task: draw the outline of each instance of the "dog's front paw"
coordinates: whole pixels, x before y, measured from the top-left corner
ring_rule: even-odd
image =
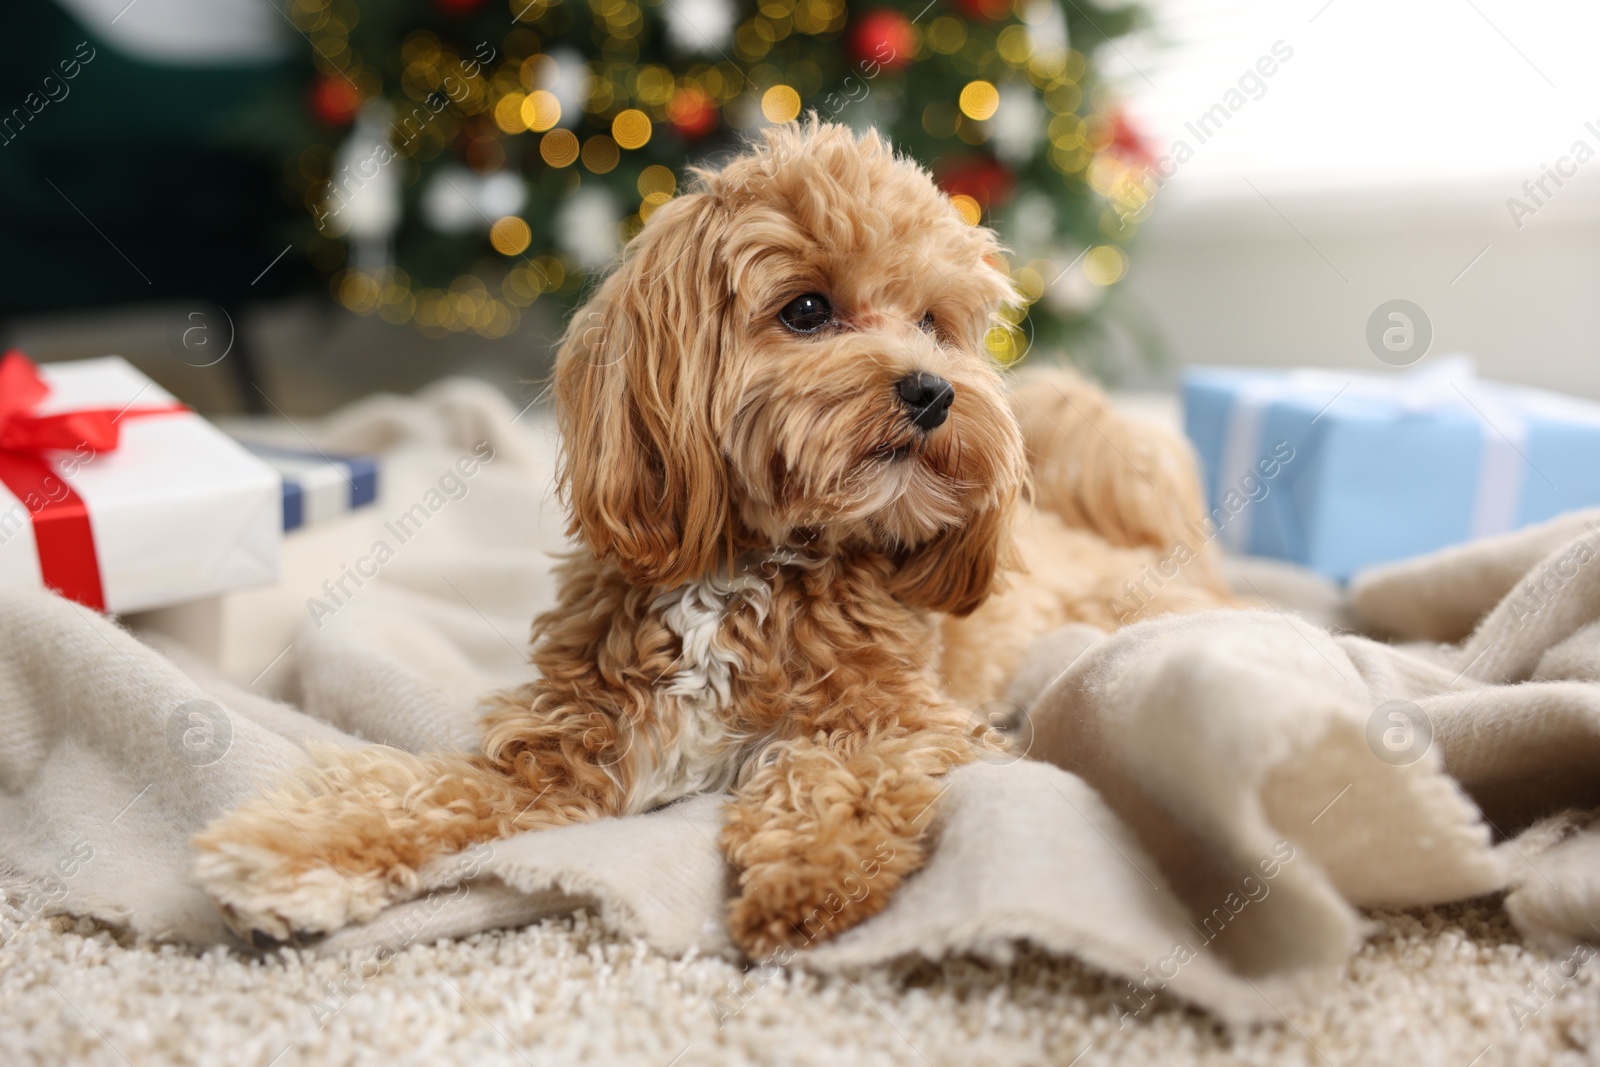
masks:
[[[874,842],[853,842],[819,853],[828,857],[825,863],[794,854],[745,867],[740,880],[741,893],[729,904],[729,931],[735,943],[751,958],[766,958],[781,950],[805,948],[836,936],[881,911],[905,875],[922,864],[923,850],[919,843],[902,839],[892,844],[881,838]]]
[[[343,870],[333,866],[310,842],[288,828],[274,840],[239,825],[242,820],[230,816],[196,838],[197,855],[192,869],[195,880],[215,901],[226,923],[244,940],[261,948],[276,942],[296,942],[330,933],[349,923],[368,920],[404,893],[404,887],[372,870]]]
[[[876,736],[839,735],[830,744],[808,739],[786,743],[772,759],[757,766],[728,805],[720,839],[725,856],[739,871],[739,894],[729,907],[729,928],[734,942],[753,958],[812,945],[843,932],[881,911],[906,877],[923,865],[930,847],[922,822],[945,789],[937,775],[971,753],[970,742],[958,732],[925,730],[910,734],[888,731]]]

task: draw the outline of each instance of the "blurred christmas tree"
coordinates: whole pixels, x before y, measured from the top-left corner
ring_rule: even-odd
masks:
[[[493,0],[291,0],[286,12],[308,42],[306,95],[249,124],[285,153],[288,180],[307,210],[303,249],[345,307],[437,335],[470,330],[487,337],[505,336],[535,300],[573,301],[584,282],[675,191],[687,165],[733,148],[741,133],[815,109],[825,119],[878,128],[930,168],[966,217],[994,225],[1012,250],[1012,272],[1028,303],[988,336],[991,351],[1008,363],[1033,346],[1060,348],[1090,324],[1106,290],[1124,275],[1126,243],[1146,208],[1136,170],[1147,156],[1093,67],[1098,46],[1133,27],[1138,11],[1077,0],[955,0],[951,7],[855,8],[839,0],[561,0]]]

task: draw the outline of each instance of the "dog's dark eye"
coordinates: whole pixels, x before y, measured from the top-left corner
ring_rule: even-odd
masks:
[[[817,293],[807,293],[792,300],[781,309],[778,316],[780,322],[792,331],[803,333],[813,333],[827,325],[833,320],[833,309],[827,298]]]
[[[924,314],[921,320],[920,325],[921,330],[928,333],[935,333],[937,326],[933,313],[929,311]]]

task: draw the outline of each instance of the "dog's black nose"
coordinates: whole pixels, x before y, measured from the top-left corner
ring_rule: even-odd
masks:
[[[938,376],[919,371],[904,377],[896,383],[897,394],[907,410],[907,416],[913,424],[925,431],[931,431],[944,423],[954,399],[954,389],[950,382]]]

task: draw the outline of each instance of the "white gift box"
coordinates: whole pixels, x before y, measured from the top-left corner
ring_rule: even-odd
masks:
[[[31,411],[40,416],[95,410],[126,411],[130,417],[115,419],[120,438],[115,449],[50,450],[36,455],[83,504],[93,539],[78,544],[73,568],[96,567],[104,611],[120,613],[175,604],[276,578],[282,534],[282,481],[277,473],[207,421],[187,409],[149,415],[144,408],[177,407],[174,398],[118,356],[39,366],[49,392]],[[39,553],[38,526],[54,514],[23,498],[39,491],[0,483],[0,587],[47,585]]]

